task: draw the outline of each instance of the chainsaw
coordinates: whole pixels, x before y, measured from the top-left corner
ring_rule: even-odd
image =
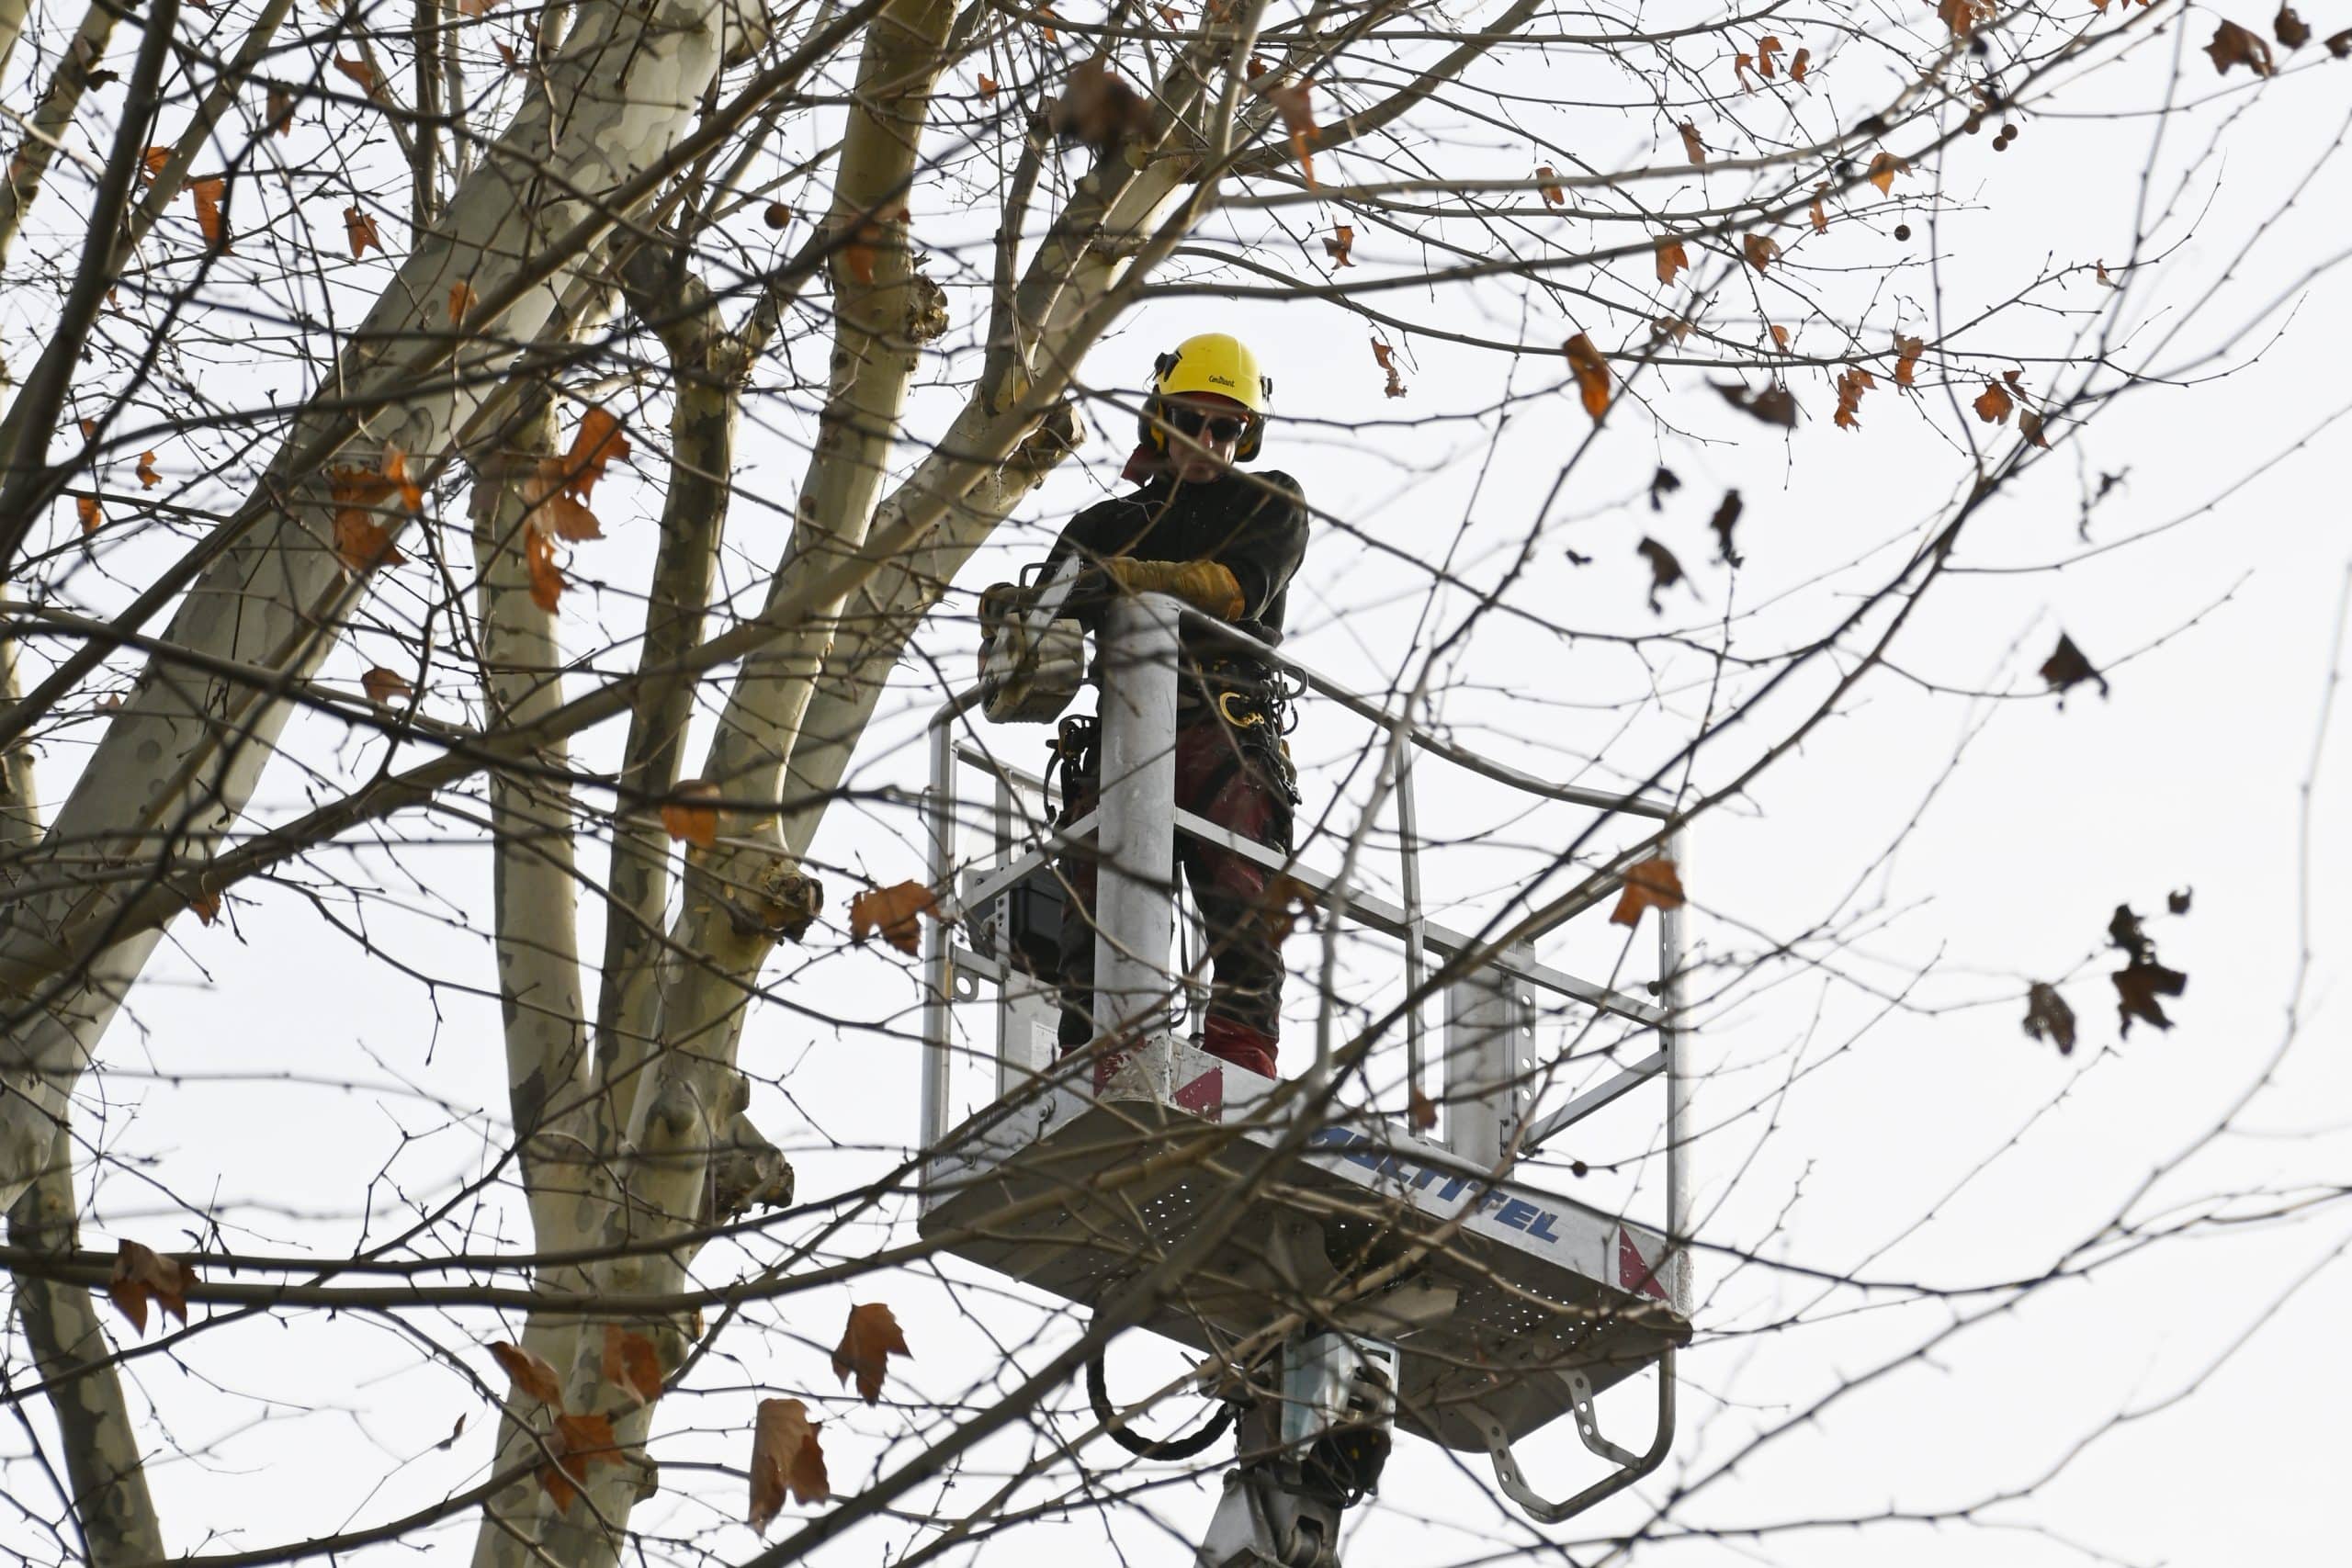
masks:
[[[984,590],[978,602],[982,638],[978,659],[983,713],[989,721],[1001,723],[1043,723],[1057,718],[1079,693],[1085,679],[1085,631],[1079,621],[1060,616],[1072,588],[1085,570],[1085,563],[1073,554],[1046,582],[1030,586],[1001,581]]]

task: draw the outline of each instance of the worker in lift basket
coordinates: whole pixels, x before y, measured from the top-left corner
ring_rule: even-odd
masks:
[[[1242,476],[1234,468],[1259,456],[1272,389],[1249,348],[1229,334],[1193,335],[1159,358],[1139,420],[1140,443],[1123,477],[1142,488],[1082,511],[1061,534],[1039,577],[1049,581],[1073,552],[1089,565],[1069,596],[1070,613],[1095,627],[1105,602],[1117,593],[1170,593],[1269,646],[1282,638],[1287,588],[1304,556],[1309,526],[1299,484],[1281,471]],[[1180,671],[1174,804],[1287,857],[1297,795],[1283,736],[1283,691],[1274,671],[1187,626]],[[1269,899],[1270,870],[1229,850],[1179,836],[1174,850],[1206,929],[1214,978],[1202,1043],[1210,1054],[1256,1073],[1274,1077],[1283,972],[1277,947],[1289,920]],[[1078,904],[1062,924],[1058,958],[1061,1050],[1080,1049],[1092,1038],[1095,869],[1091,846],[1065,855],[1060,869]],[[1064,775],[1063,824],[1093,810],[1098,782],[1091,722],[1065,720],[1057,757]]]

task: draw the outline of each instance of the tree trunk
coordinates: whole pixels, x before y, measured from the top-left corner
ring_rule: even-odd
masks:
[[[124,1399],[112,1348],[102,1331],[92,1295],[87,1287],[20,1275],[15,1277],[15,1303],[32,1353],[32,1373],[49,1386],[49,1401],[58,1426],[74,1508],[94,1568],[158,1562],[165,1554],[159,1522],[147,1484],[140,1446]],[[48,1163],[10,1210],[7,1229],[12,1245],[69,1254],[78,1246],[70,1134],[62,1126],[56,1132]]]
[[[495,149],[466,182],[360,327],[330,382],[298,420],[264,492],[277,500],[205,570],[174,616],[167,640],[198,653],[305,680],[320,664],[362,586],[336,553],[330,479],[307,456],[338,438],[351,402],[382,404],[364,416],[340,463],[372,468],[388,445],[416,455],[443,452],[516,354],[553,316],[566,279],[562,271],[526,290],[492,329],[469,318],[467,336],[440,373],[390,381],[417,343],[451,332],[447,302],[453,285],[490,298],[592,212],[594,198],[649,169],[683,136],[718,67],[729,9],[710,0],[663,0],[648,13],[606,0],[586,0],[571,35]],[[48,836],[47,852],[73,857],[85,886],[12,909],[0,953],[38,961],[67,978],[8,1032],[0,1069],[0,1201],[11,1201],[34,1175],[71,1086],[161,934],[151,931],[91,953],[60,951],[49,938],[87,901],[112,902],[159,862],[198,867],[242,811],[288,716],[280,690],[203,675],[158,659],[112,722]]]

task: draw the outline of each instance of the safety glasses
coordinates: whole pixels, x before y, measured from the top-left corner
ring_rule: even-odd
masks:
[[[1229,415],[1212,415],[1205,411],[1179,404],[1168,407],[1165,416],[1168,425],[1180,434],[1208,445],[1223,445],[1238,442],[1249,427],[1248,418]]]

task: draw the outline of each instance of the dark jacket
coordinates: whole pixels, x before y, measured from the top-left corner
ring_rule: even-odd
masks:
[[[1213,560],[1231,570],[1243,595],[1243,612],[1229,624],[1269,646],[1279,643],[1283,632],[1288,585],[1303,559],[1308,537],[1307,513],[1299,484],[1286,473],[1270,471],[1251,477],[1233,473],[1209,483],[1186,485],[1167,477],[1153,480],[1131,494],[1100,502],[1079,513],[1065,529],[1047,558],[1039,581],[1049,580],[1072,551],[1090,562],[1123,556],[1146,560]],[[1198,634],[1187,634],[1187,648],[1197,657],[1211,656]]]

